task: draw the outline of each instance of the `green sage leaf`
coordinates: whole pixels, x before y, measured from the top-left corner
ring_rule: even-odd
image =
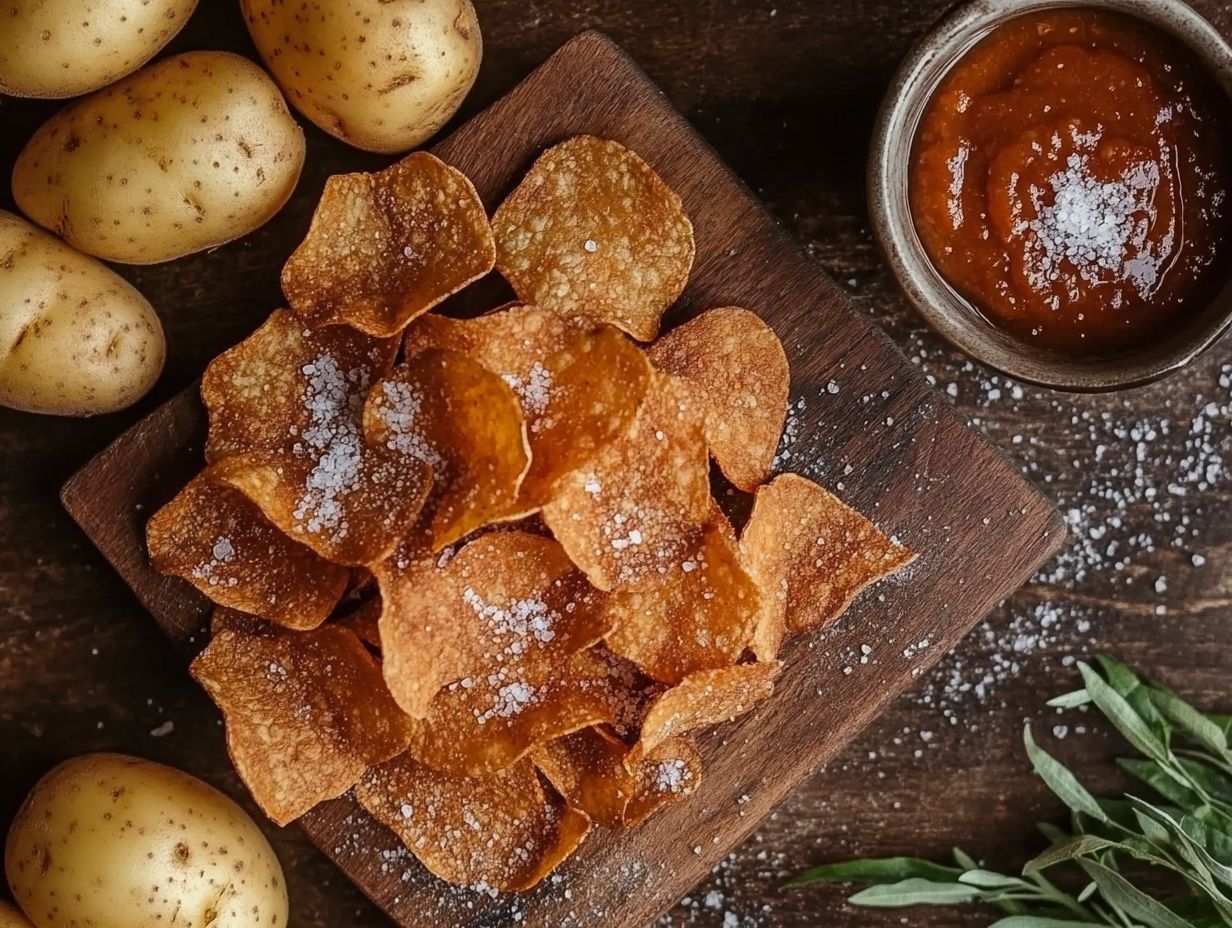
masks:
[[[1150,725],[1140,716],[1125,698],[1108,684],[1087,663],[1079,662],[1079,669],[1095,704],[1127,741],[1143,754],[1160,762],[1165,762],[1170,757],[1166,746],[1151,729]]]
[[[951,905],[974,901],[982,895],[982,890],[973,886],[956,883],[935,882],[926,879],[912,878],[895,883],[874,886],[853,895],[849,900],[852,904],[882,908],[896,908],[920,905]]]
[[[1101,894],[1109,903],[1128,914],[1132,918],[1143,923],[1148,928],[1196,928],[1189,921],[1173,912],[1160,902],[1140,890],[1118,873],[1094,861],[1082,859],[1076,862],[1097,885]]]
[[[1125,664],[1106,654],[1096,655],[1096,660],[1104,674],[1109,685],[1124,697],[1140,686],[1142,682],[1135,672]]]
[[[981,869],[973,869],[965,872],[958,878],[961,883],[985,889],[1001,889],[1019,887],[1024,887],[1034,890],[1034,887],[1019,878]]]
[[[1086,689],[1080,689],[1053,698],[1047,701],[1046,705],[1052,708],[1067,709],[1072,709],[1090,704],[1091,698]]]
[[[1001,919],[989,926],[989,928],[1084,928],[1092,924],[1100,924],[1100,922],[1090,921],[1079,921],[1031,915],[1017,915]]]
[[[1134,797],[1129,798],[1140,813],[1158,822],[1167,830],[1173,843],[1195,870],[1208,874],[1227,888],[1232,890],[1232,868],[1216,859],[1207,848],[1208,832],[1202,823],[1190,818],[1190,830],[1186,829],[1182,823],[1167,810],[1159,808]],[[1232,901],[1224,897],[1215,901],[1232,905]]]
[[[1200,796],[1160,768],[1155,762],[1134,758],[1118,758],[1117,765],[1144,783],[1164,798],[1185,809],[1195,809],[1204,803]]]
[[[1217,767],[1191,757],[1180,756],[1175,759],[1186,775],[1194,785],[1204,791],[1210,797],[1232,807],[1232,778]]]
[[[1167,827],[1141,810],[1135,810],[1135,816],[1142,835],[1152,844],[1164,851],[1168,850],[1173,843],[1172,836]]]
[[[965,871],[970,870],[979,869],[979,863],[972,857],[960,848],[956,847],[952,849],[952,855],[958,866]]]
[[[1054,845],[1024,865],[1024,874],[1039,872],[1057,864],[1093,854],[1108,848],[1118,846],[1116,841],[1092,835],[1079,835]]]
[[[1194,840],[1201,844],[1212,857],[1222,865],[1232,867],[1232,836],[1216,828],[1210,826],[1205,822],[1193,816],[1185,815],[1180,820],[1179,824],[1182,830]]]
[[[963,871],[959,868],[948,867],[923,859],[908,857],[891,857],[871,859],[858,859],[822,865],[806,870],[784,885],[793,886],[816,882],[843,883],[890,884],[913,878],[918,878],[941,882],[956,881]]]
[[[1228,754],[1228,739],[1223,729],[1169,689],[1157,684],[1153,684],[1146,689],[1150,699],[1164,716],[1196,743],[1206,748],[1219,757],[1226,758]]]
[[[1024,743],[1033,768],[1053,793],[1072,809],[1090,816],[1100,821],[1106,821],[1105,813],[1095,799],[1068,769],[1036,744],[1029,723],[1024,728]]]

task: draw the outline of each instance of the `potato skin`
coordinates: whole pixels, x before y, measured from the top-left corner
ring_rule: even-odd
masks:
[[[288,200],[300,175],[305,155],[304,136],[275,84],[258,66],[235,54],[207,51],[187,53],[165,59],[70,106],[41,126],[20,154],[13,170],[13,196],[27,216],[89,254],[122,263],[151,264],[210,248],[247,234],[269,220]]]
[[[0,928],[34,928],[27,918],[14,907],[0,900]]]
[[[91,92],[133,72],[156,54],[183,28],[197,5],[197,0],[9,0],[0,11],[0,31],[6,38],[0,45],[0,92],[20,97],[63,98]]]
[[[72,759],[51,770],[33,789],[16,816],[5,847],[5,866],[12,894],[38,928],[284,928],[287,924],[287,898],[282,870],[267,840],[249,817],[230,799],[189,775],[155,763],[113,754],[95,754]]]
[[[166,349],[164,334],[155,311],[138,291],[100,262],[78,252],[15,215],[0,210],[0,404],[30,412],[83,416],[116,411],[134,403],[152,387],[162,371]]]
[[[407,151],[430,137],[456,112],[474,82],[482,57],[482,40],[476,13],[470,0],[241,0],[241,8],[258,51],[294,106],[321,129],[363,150],[389,154]]]

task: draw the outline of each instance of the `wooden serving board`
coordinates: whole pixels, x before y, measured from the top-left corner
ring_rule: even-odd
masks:
[[[470,175],[490,209],[496,206],[542,149],[578,133],[618,139],[647,159],[680,195],[695,226],[698,249],[692,282],[668,323],[719,305],[743,305],[761,314],[783,339],[793,368],[791,432],[779,469],[803,473],[826,485],[921,554],[914,567],[866,595],[831,630],[789,646],[777,692],[761,709],[702,738],[706,766],[703,784],[688,801],[671,806],[640,828],[617,833],[598,829],[557,875],[526,896],[498,898],[445,885],[431,877],[348,797],[324,804],[301,822],[316,844],[403,927],[484,928],[518,923],[535,928],[600,925],[612,928],[643,928],[698,882],[815,768],[832,758],[854,735],[1056,550],[1064,538],[1063,522],[1050,503],[959,418],[883,334],[854,310],[840,290],[783,231],[626,54],[602,35],[587,32],[569,43],[507,96],[436,147],[436,154]],[[133,427],[79,472],[63,489],[64,504],[170,636],[190,649],[200,644],[208,603],[185,583],[153,572],[144,551],[144,521],[200,467],[206,418],[192,390]]]

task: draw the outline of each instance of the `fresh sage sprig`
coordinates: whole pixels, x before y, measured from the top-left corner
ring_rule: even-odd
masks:
[[[906,857],[855,860],[822,865],[796,876],[788,886],[820,882],[868,884],[848,900],[859,906],[894,908],[921,905],[980,904],[1001,912],[989,928],[1072,928],[1094,924],[1124,928],[1232,928],[1232,715],[1203,714],[1166,687],[1144,678],[1113,658],[1099,656],[1095,666],[1079,663],[1084,688],[1050,700],[1048,706],[1070,708],[1093,704],[1139,755],[1120,759],[1117,763],[1144,786],[1143,794],[1114,799],[1094,797],[1071,771],[1037,744],[1028,724],[1023,735],[1027,755],[1036,773],[1071,811],[1068,829],[1043,822],[1038,828],[1051,844],[1013,876],[986,870],[962,850],[955,850],[953,865]],[[1068,885],[1082,886],[1074,893],[1061,889],[1044,873],[1069,870]],[[1175,890],[1163,898],[1142,887],[1170,884]],[[1144,881],[1153,871],[1163,872],[1169,879]]]

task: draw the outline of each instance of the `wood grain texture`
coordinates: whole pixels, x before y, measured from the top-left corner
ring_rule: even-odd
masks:
[[[598,33],[577,37],[492,108],[477,116],[436,148],[438,155],[470,176],[488,208],[493,210],[543,148],[582,132],[619,140],[646,158],[681,197],[694,224],[699,250],[691,281],[669,323],[716,305],[743,305],[764,316],[783,340],[792,363],[798,435],[785,468],[817,476],[921,554],[913,568],[860,602],[843,622],[820,637],[793,643],[774,698],[756,712],[703,738],[706,774],[698,793],[634,830],[596,832],[553,880],[524,897],[499,898],[446,887],[408,859],[387,865],[398,843],[347,796],[315,810],[302,821],[310,836],[396,921],[409,928],[428,910],[440,926],[508,924],[519,918],[529,927],[597,924],[641,928],[671,906],[750,833],[813,769],[829,760],[898,693],[1056,551],[1064,537],[1063,523],[1052,505],[958,417],[883,334],[855,311],[838,287],[808,259],[620,49]],[[158,576],[143,557],[143,518],[171,495],[201,461],[203,422],[197,398],[189,391],[129,431],[67,483],[63,499],[70,512],[169,633],[180,642],[199,641],[206,604],[186,583]],[[816,685],[831,652],[858,652],[863,643],[888,656],[862,673]],[[933,645],[918,656],[904,650],[924,639]]]
[[[1073,657],[1108,649],[1149,670],[1206,707],[1232,711],[1228,680],[1232,626],[1232,479],[1225,477],[1186,497],[1135,505],[1101,522],[1105,546],[1159,534],[1161,517],[1189,523],[1186,544],[1135,548],[1126,569],[1073,567],[1080,534],[1047,566],[805,784],[662,922],[675,928],[722,928],[730,912],[741,928],[900,928],[987,926],[992,915],[978,910],[869,911],[845,906],[843,888],[782,890],[785,877],[813,864],[856,854],[916,853],[942,858],[956,843],[996,866],[1013,868],[1042,848],[1032,823],[1064,820],[1064,810],[1032,774],[1021,749],[1022,722],[1031,718],[1044,742],[1098,791],[1123,786],[1108,762],[1125,748],[1093,719],[1044,709],[1044,698],[1074,688]],[[1232,364],[1232,339],[1226,339],[1198,363],[1163,383],[1121,395],[1071,397],[1025,385],[1020,393],[940,342],[905,304],[868,234],[863,177],[870,127],[890,75],[907,48],[951,6],[951,0],[475,0],[486,40],[483,69],[458,124],[501,95],[571,36],[593,26],[616,37],[791,234],[926,374],[954,393],[948,400],[1068,511],[1095,507],[1108,515],[1107,487],[1131,483],[1136,466],[1145,485],[1165,489],[1190,455],[1188,424],[1209,401],[1229,402],[1220,379]],[[181,767],[217,785],[253,810],[227,759],[215,709],[184,672],[182,657],[63,510],[57,495],[67,477],[130,425],[196,381],[207,361],[256,327],[279,301],[278,270],[303,233],[327,175],[383,165],[306,125],[310,157],[293,200],[269,225],[240,241],[162,266],[115,268],[152,300],[169,334],[168,368],[153,394],[128,412],[89,420],[65,420],[0,410],[0,829],[37,777],[60,759],[87,751],[124,751]],[[392,924],[299,829],[264,825],[286,870],[297,928],[388,928]],[[256,58],[235,2],[202,2],[187,27],[163,54],[218,47]],[[0,174],[6,175],[28,136],[63,103],[0,98]],[[1139,463],[1132,442],[1104,432],[1143,423],[1160,431]],[[834,650],[818,687],[868,668]],[[1193,0],[1225,35],[1232,35],[1232,6],[1221,0]],[[1224,455],[1232,461],[1232,423],[1222,417]],[[0,184],[0,207],[13,209],[8,184]],[[1112,452],[1097,462],[1094,449],[1102,442]]]

